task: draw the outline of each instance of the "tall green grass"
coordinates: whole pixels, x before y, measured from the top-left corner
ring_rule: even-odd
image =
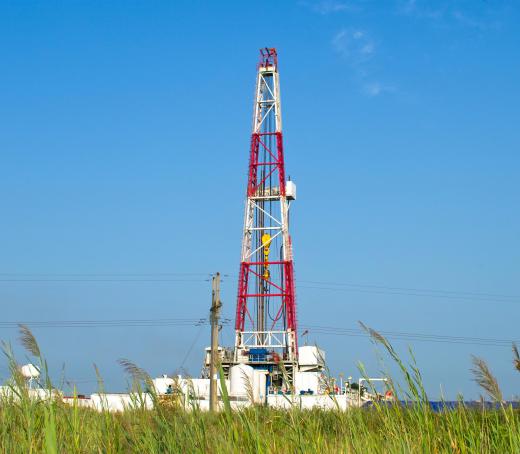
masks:
[[[412,358],[409,366],[402,361],[385,338],[368,329],[375,342],[379,343],[398,365],[404,378],[402,387],[393,386],[396,393],[414,401],[412,406],[374,404],[371,409],[353,409],[346,412],[292,409],[286,412],[255,406],[239,412],[230,411],[228,398],[224,396],[225,410],[217,414],[201,412],[195,404],[189,411],[165,403],[154,395],[155,410],[145,410],[137,399],[134,409],[121,413],[98,412],[80,407],[77,401],[65,406],[58,398],[39,401],[30,399],[9,346],[3,345],[13,376],[9,384],[14,392],[3,397],[0,403],[0,451],[6,453],[125,453],[129,452],[142,453],[250,453],[313,452],[324,453],[404,453],[415,452],[486,453],[520,453],[520,413],[507,405],[498,405],[496,409],[470,409],[461,404],[457,409],[436,413],[430,410],[419,370]],[[42,385],[52,389],[45,361],[37,348],[36,340],[23,330],[22,340],[42,372]],[[132,379],[133,387],[138,395],[147,385],[149,378],[145,372],[126,359],[120,363]],[[475,379],[490,380],[475,361]]]

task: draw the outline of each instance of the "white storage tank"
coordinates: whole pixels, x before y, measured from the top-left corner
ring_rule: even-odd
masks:
[[[295,200],[296,198],[296,186],[294,182],[290,180],[289,179],[286,183],[285,190],[287,199],[290,200]]]
[[[34,379],[39,377],[40,376],[40,372],[38,368],[31,363],[30,363],[23,366],[21,366],[20,371],[23,377],[29,379]]]
[[[99,411],[121,412],[128,409],[139,408],[142,404],[147,409],[153,409],[153,401],[151,396],[147,393],[138,394],[118,393],[105,394],[96,393],[91,395],[90,401],[91,407]]]
[[[243,364],[239,364],[230,368],[229,376],[230,382],[230,395],[236,397],[248,397],[248,389],[254,387],[254,369],[250,366]]]
[[[294,378],[294,383],[296,394],[300,394],[301,391],[307,393],[310,391],[311,394],[319,394],[320,385],[324,380],[322,372],[296,372]]]
[[[261,370],[255,369],[253,378],[254,378],[253,388],[254,394],[254,399],[255,403],[265,403],[266,395],[266,380],[267,370]]]
[[[325,352],[315,346],[300,346],[298,350],[298,355],[299,363],[300,367],[305,367],[306,369],[319,368],[324,367],[325,357]]]
[[[166,394],[169,386],[173,389],[174,385],[174,380],[166,375],[161,376],[163,377],[153,379],[153,383],[155,390],[156,394]]]

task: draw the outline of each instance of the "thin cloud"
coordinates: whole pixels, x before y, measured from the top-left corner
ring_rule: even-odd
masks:
[[[366,84],[364,87],[364,92],[370,96],[375,96],[379,95],[382,91],[382,87],[380,83],[376,82],[374,83]]]
[[[333,36],[332,43],[333,49],[342,57],[349,60],[350,63],[354,65],[360,65],[365,61],[370,58],[375,51],[375,43],[365,31],[359,30],[352,30],[342,29]]]
[[[500,22],[495,20],[480,20],[458,10],[451,12],[451,16],[460,24],[468,27],[477,29],[482,30],[486,30],[500,27]]]
[[[439,19],[443,17],[445,13],[444,8],[440,7],[435,9],[431,8],[430,3],[425,6],[420,2],[416,0],[399,0],[397,3],[397,9],[398,13],[406,15],[420,18],[433,19]]]
[[[373,78],[373,64],[371,64],[376,54],[376,43],[369,33],[361,29],[341,29],[332,37],[331,44],[333,49],[343,60],[347,62],[353,72],[354,79],[359,86],[361,92],[370,97],[374,97],[387,92],[392,92],[396,89]]]
[[[370,42],[364,45],[360,48],[360,53],[366,55],[372,54],[374,51],[374,44]]]
[[[341,55],[343,56],[347,56],[348,54],[348,49],[346,41],[347,33],[345,29],[341,30],[333,37],[332,41],[332,45],[335,51]]]
[[[359,7],[351,2],[347,2],[335,0],[322,0],[314,2],[304,2],[303,4],[310,8],[312,11],[322,15],[334,14],[335,13],[350,11],[358,11]]]
[[[363,89],[364,93],[370,97],[374,97],[384,93],[391,93],[395,92],[395,87],[383,84],[379,82],[371,82],[364,84]]]
[[[500,27],[500,21],[495,17],[503,12],[501,8],[486,7],[478,9],[480,17],[476,17],[462,10],[460,3],[448,1],[443,1],[435,3],[435,8],[431,7],[433,2],[422,0],[397,0],[397,13],[419,19],[431,20],[438,24],[446,26],[452,26],[456,25],[481,30],[486,30]]]

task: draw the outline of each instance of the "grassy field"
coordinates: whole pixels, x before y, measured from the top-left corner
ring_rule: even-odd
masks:
[[[72,453],[113,453],[117,452],[158,453],[166,452],[179,453],[204,452],[212,453],[243,452],[277,453],[284,452],[358,453],[377,452],[405,452],[520,453],[520,413],[506,407],[497,411],[460,409],[443,413],[434,413],[426,409],[376,408],[369,410],[354,410],[346,412],[298,411],[283,412],[262,408],[253,408],[239,413],[214,415],[195,411],[189,412],[160,407],[152,411],[133,410],[120,414],[100,413],[87,409],[69,407],[56,403],[42,403],[31,405],[3,405],[0,414],[0,448],[3,453],[55,452]]]
[[[118,414],[93,410],[64,404],[58,400],[35,401],[29,398],[9,347],[3,346],[13,373],[11,384],[13,395],[0,401],[0,451],[6,453],[101,453],[132,452],[141,453],[248,452],[271,453],[292,452],[333,453],[390,453],[427,452],[474,453],[520,453],[520,412],[502,401],[498,384],[482,359],[474,358],[474,376],[490,398],[496,401],[496,409],[469,408],[461,404],[457,409],[435,413],[430,409],[419,371],[412,359],[411,366],[404,366],[389,343],[375,332],[368,330],[374,341],[382,345],[400,368],[405,386],[394,386],[394,390],[401,398],[415,402],[413,406],[375,404],[369,409],[354,409],[346,412],[326,411],[278,411],[259,406],[233,413],[229,408],[219,414],[201,413],[195,406],[188,412],[172,406],[161,404],[158,399],[154,410],[140,409],[137,401],[135,410]],[[22,327],[22,343],[36,359],[43,372],[43,386],[51,387],[46,370],[46,364],[30,331]],[[130,362],[122,361],[123,366],[138,386],[147,380],[146,373]],[[516,357],[516,366],[520,371],[520,358]]]

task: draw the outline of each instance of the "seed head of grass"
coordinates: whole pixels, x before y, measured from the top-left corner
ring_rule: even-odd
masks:
[[[251,378],[248,375],[243,369],[241,372],[242,376],[242,379],[245,385],[246,393],[248,399],[251,405],[255,403],[253,385],[251,382]]]
[[[516,344],[516,343],[513,342],[512,347],[514,357],[513,359],[513,363],[516,370],[520,372],[520,356],[518,348]]]
[[[131,360],[124,358],[118,360],[118,362],[127,374],[131,377],[134,382],[138,382],[142,381],[148,384],[152,382],[150,375],[143,369],[138,366]]]
[[[496,379],[491,372],[486,362],[482,359],[472,355],[473,368],[471,370],[474,376],[474,381],[487,392],[488,395],[496,402],[503,402],[503,397],[500,388]]]
[[[31,354],[35,357],[40,357],[41,353],[37,342],[34,336],[30,330],[26,325],[19,324],[20,341],[23,347]]]
[[[367,326],[362,322],[358,320],[358,322],[362,329],[366,331],[374,342],[383,345],[385,348],[396,361],[398,357],[393,347],[387,339],[382,335],[374,329]]]

